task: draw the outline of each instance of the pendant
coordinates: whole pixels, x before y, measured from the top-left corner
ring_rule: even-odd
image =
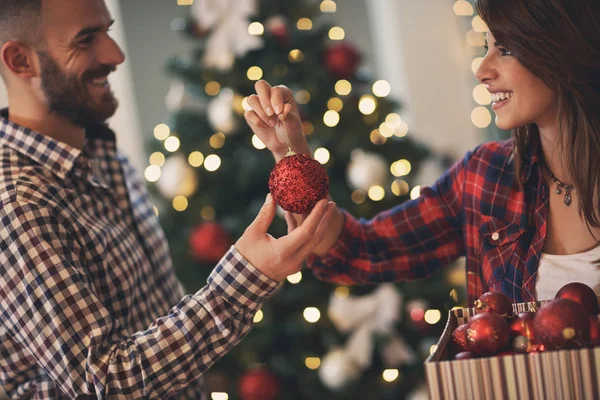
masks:
[[[571,196],[569,192],[566,192],[564,199],[564,203],[568,206],[571,204],[572,200]]]
[[[559,186],[557,186],[555,192],[557,194],[561,194],[561,190]]]

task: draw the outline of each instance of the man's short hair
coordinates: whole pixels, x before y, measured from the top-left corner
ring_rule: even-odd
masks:
[[[39,39],[39,34],[41,30],[41,4],[42,0],[0,0],[0,45],[11,40],[23,42],[25,44],[35,44]]]

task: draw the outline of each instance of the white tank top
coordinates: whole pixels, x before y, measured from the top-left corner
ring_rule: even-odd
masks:
[[[538,268],[536,284],[536,297],[537,301],[544,300],[554,299],[558,290],[568,283],[577,282],[583,283],[589,286],[595,291],[597,295],[600,295],[600,264],[593,262],[600,259],[600,245],[586,252],[569,255],[554,255],[542,253]]]

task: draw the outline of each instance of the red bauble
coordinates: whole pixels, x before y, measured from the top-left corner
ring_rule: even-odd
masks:
[[[455,329],[452,333],[452,339],[457,353],[460,352],[467,351],[468,348],[466,332],[467,328],[467,324],[462,324]]]
[[[327,69],[334,75],[340,78],[348,78],[354,75],[360,63],[361,57],[356,48],[345,43],[340,43],[331,46],[326,49],[324,53],[324,63]]]
[[[245,373],[240,379],[239,384],[239,393],[242,400],[273,400],[277,399],[280,393],[280,383],[278,377],[267,368],[262,367]]]
[[[557,299],[569,299],[581,304],[585,307],[589,315],[597,315],[600,313],[597,296],[593,289],[582,283],[574,282],[565,285],[558,291],[555,297]]]
[[[510,332],[509,327],[505,319],[498,314],[485,312],[474,316],[469,320],[467,328],[467,341],[469,351],[479,355],[493,355],[504,349],[508,345],[510,337]]]
[[[471,352],[467,351],[463,351],[455,355],[454,359],[457,360],[463,360],[477,358],[477,355]]]
[[[274,37],[278,39],[279,43],[283,45],[288,43],[289,37],[289,32],[287,20],[283,16],[278,15],[268,18],[265,22],[265,27],[269,33],[271,33]]]
[[[588,345],[593,346],[591,347],[600,346],[600,320],[598,316],[590,316],[590,331]]]
[[[501,292],[487,292],[482,295],[475,302],[475,308],[480,312],[493,312],[498,314],[506,318],[513,316],[512,300],[506,295]]]
[[[567,348],[576,348],[586,343],[589,339],[590,327],[589,317],[584,307],[580,304],[574,301],[567,299],[555,299],[543,305],[536,314],[533,324],[534,334],[538,342],[544,346],[546,350],[555,350]]]
[[[284,210],[297,214],[305,214],[310,212],[317,202],[327,196],[329,189],[329,178],[326,170],[318,161],[304,154],[296,154],[285,157],[277,163],[270,175],[269,182],[269,188],[275,202],[281,206]]]
[[[535,336],[533,330],[533,322],[536,314],[532,312],[522,312],[515,316],[510,320],[509,325],[511,340],[513,343],[513,349],[519,352],[528,352],[532,344],[535,343]]]
[[[189,237],[189,245],[191,252],[193,258],[200,262],[217,262],[228,250],[233,243],[228,234],[217,222],[207,222],[201,224],[193,229]]]

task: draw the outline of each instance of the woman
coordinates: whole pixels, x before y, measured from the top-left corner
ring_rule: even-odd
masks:
[[[475,76],[492,94],[497,126],[513,131],[512,140],[482,144],[447,171],[431,188],[423,188],[420,197],[379,214],[369,221],[359,221],[344,211],[338,209],[332,218],[327,235],[309,259],[309,265],[320,278],[339,283],[371,283],[422,278],[462,255],[466,255],[468,302],[473,301],[488,290],[502,291],[518,302],[553,298],[560,287],[571,281],[585,282],[600,294],[600,270],[596,263],[600,258],[600,137],[600,2],[596,0],[479,0],[477,9],[490,30],[487,34],[488,51]],[[281,132],[274,130],[278,118],[283,122],[296,152],[310,153],[302,133],[298,109],[288,88],[271,86],[263,81],[256,84],[257,94],[248,99],[252,109],[246,113],[247,122],[279,161],[285,155],[287,147]],[[302,219],[287,217],[288,224],[293,230]]]

